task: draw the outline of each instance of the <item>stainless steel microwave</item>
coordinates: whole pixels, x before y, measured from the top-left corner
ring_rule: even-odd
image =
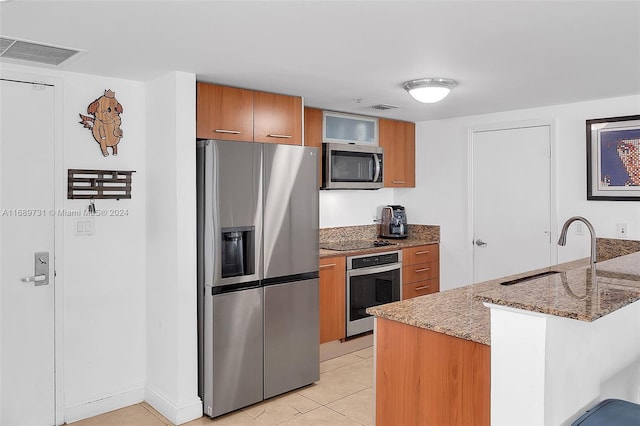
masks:
[[[336,143],[323,143],[323,176],[322,189],[378,189],[383,187],[384,154],[382,147]]]

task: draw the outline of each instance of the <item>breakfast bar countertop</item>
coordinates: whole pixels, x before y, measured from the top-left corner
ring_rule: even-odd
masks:
[[[592,321],[611,313],[640,299],[640,252],[596,263],[597,286],[592,284],[588,259],[565,263],[529,272],[392,303],[368,308],[367,312],[375,316],[484,344],[490,345],[490,310],[485,306],[484,302],[535,312],[586,321]],[[564,272],[532,279],[510,285],[502,285],[503,282],[547,271]]]

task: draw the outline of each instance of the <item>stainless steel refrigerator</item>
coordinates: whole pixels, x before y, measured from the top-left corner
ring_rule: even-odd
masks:
[[[319,380],[318,215],[317,148],[283,145],[206,140],[197,140],[199,376],[199,390],[206,416],[215,417]]]

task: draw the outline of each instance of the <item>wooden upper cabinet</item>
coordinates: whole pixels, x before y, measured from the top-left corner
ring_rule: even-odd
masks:
[[[253,129],[255,142],[278,143],[283,144],[302,145],[302,98],[298,97],[262,92],[254,92],[254,102],[253,106],[254,124]]]
[[[379,118],[379,145],[384,148],[384,187],[415,187],[415,123]]]
[[[322,133],[323,111],[319,109],[306,107],[304,109],[304,145],[319,148],[319,153],[318,158],[319,162],[318,169],[318,180],[320,187],[322,184]]]
[[[198,82],[197,87],[196,132],[197,138],[245,141],[253,141],[254,137],[253,123],[254,119],[253,105],[254,101],[254,92],[249,90]]]

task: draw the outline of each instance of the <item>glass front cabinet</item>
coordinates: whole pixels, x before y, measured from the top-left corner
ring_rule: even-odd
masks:
[[[369,117],[333,112],[323,111],[323,142],[328,143],[343,143],[352,144],[371,145],[378,146],[378,119],[374,117]]]

